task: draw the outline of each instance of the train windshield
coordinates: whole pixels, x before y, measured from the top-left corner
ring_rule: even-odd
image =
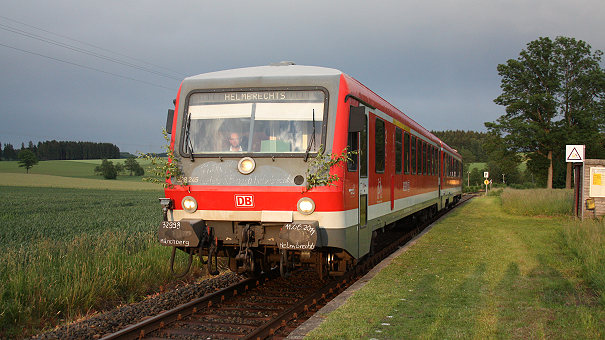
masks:
[[[194,93],[189,98],[188,114],[185,118],[186,129],[183,141],[183,150],[187,153],[199,154],[212,153],[305,153],[310,145],[310,152],[316,152],[320,146],[324,115],[325,95],[323,91],[310,90],[306,91],[270,91]]]

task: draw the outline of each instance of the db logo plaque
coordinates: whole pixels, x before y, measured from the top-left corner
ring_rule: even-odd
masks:
[[[238,207],[246,208],[250,208],[254,207],[254,196],[252,195],[235,195],[235,206]]]

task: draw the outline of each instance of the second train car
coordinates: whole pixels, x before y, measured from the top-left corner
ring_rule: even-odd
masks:
[[[177,94],[174,110],[170,110],[166,128],[171,135],[170,147],[180,168],[179,178],[170,179],[175,186],[165,190],[165,197],[160,199],[166,216],[159,229],[159,242],[174,249],[179,249],[193,255],[207,256],[209,271],[215,272],[217,257],[227,258],[231,270],[241,272],[256,272],[279,266],[283,275],[296,266],[312,266],[322,275],[340,275],[372,251],[372,241],[380,230],[408,216],[433,213],[454,203],[461,198],[462,158],[457,152],[392,105],[347,74],[335,69],[282,62],[277,64],[207,73],[184,79]],[[338,179],[330,185],[307,188],[307,170],[312,159],[322,150],[327,154],[339,155],[346,149],[351,151],[349,161],[332,167],[329,172]]]

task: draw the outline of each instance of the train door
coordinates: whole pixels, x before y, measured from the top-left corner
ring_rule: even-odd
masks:
[[[350,106],[349,139],[357,137],[359,142],[357,147],[359,161],[358,184],[359,192],[358,199],[357,234],[358,243],[357,247],[358,251],[357,257],[361,257],[369,252],[371,242],[372,232],[368,225],[368,146],[368,109],[361,105],[357,107]]]

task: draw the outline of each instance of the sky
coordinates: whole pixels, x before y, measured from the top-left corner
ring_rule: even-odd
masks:
[[[595,50],[605,50],[605,0],[563,0],[353,1],[262,1],[166,1],[152,0],[112,1],[3,1],[0,7],[0,144],[12,143],[17,149],[23,143],[53,140],[109,142],[128,152],[160,152],[164,143],[161,131],[181,80],[192,75],[234,68],[265,65],[286,60],[298,64],[336,68],[354,77],[429,130],[455,129],[485,131],[484,122],[496,120],[505,110],[492,102],[501,92],[497,65],[516,58],[527,43],[540,37],[566,36],[586,41]]]

